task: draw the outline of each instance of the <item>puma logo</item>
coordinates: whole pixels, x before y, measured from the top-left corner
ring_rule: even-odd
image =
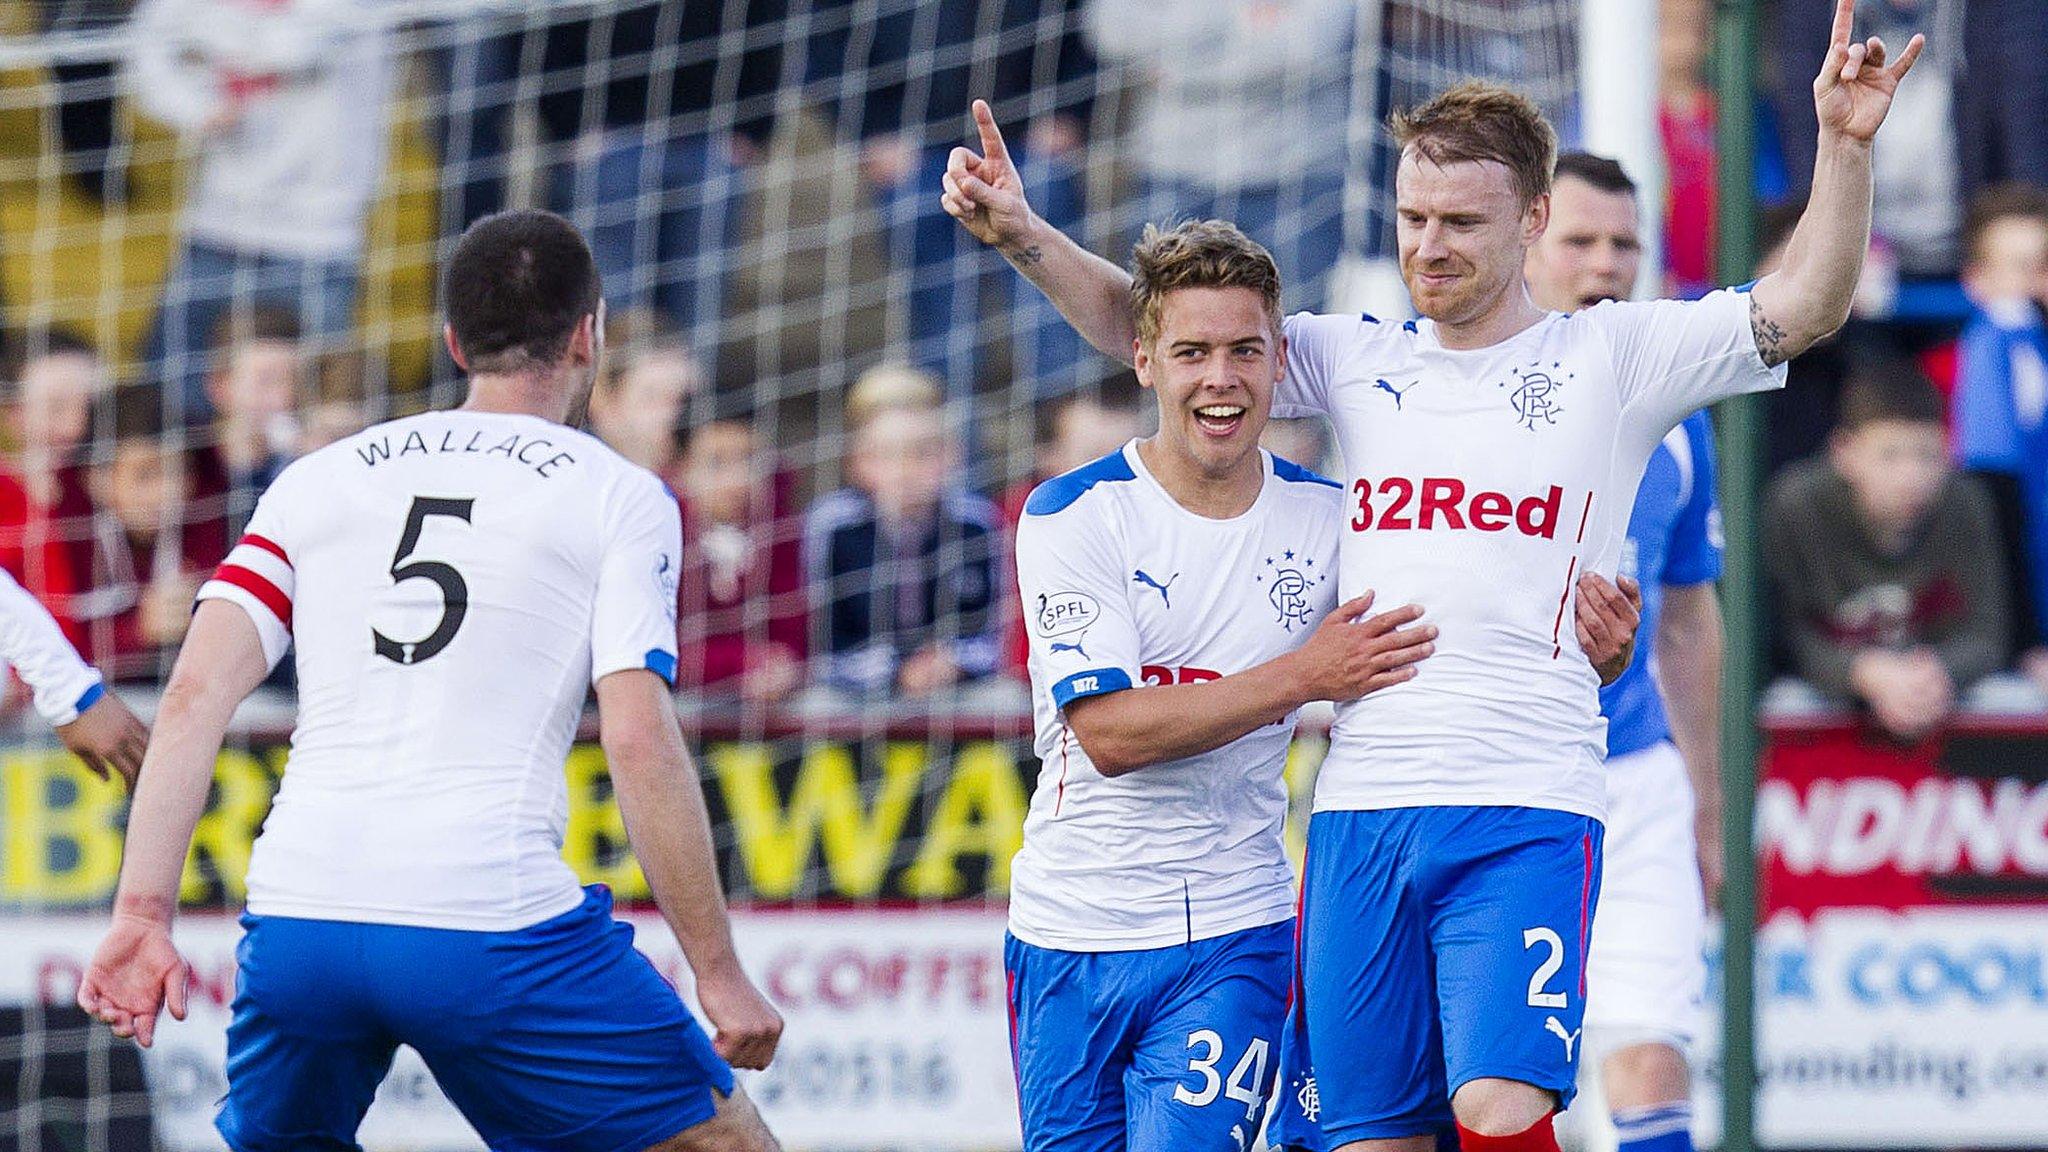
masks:
[[[1180,576],[1178,572],[1169,577],[1165,584],[1161,584],[1143,570],[1134,570],[1134,583],[1151,587],[1160,593],[1164,606],[1170,610],[1170,586]]]
[[[1053,642],[1050,646],[1050,652],[1054,654],[1062,652],[1073,652],[1085,659],[1089,658],[1083,646],[1084,638],[1078,638],[1074,643]]]
[[[1545,1029],[1559,1037],[1565,1047],[1565,1058],[1567,1062],[1572,1061],[1574,1048],[1584,1028],[1568,1032],[1555,1016],[1548,1016],[1545,1022]]]
[[[1401,410],[1402,402],[1406,391],[1411,390],[1419,381],[1411,381],[1404,387],[1398,388],[1386,379],[1375,379],[1374,386],[1377,390],[1385,391],[1395,398],[1397,411]]]

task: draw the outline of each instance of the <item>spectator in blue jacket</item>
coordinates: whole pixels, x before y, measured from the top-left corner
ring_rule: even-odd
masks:
[[[1992,491],[2005,537],[2020,543],[2010,551],[2017,640],[2023,670],[2048,692],[2048,317],[2048,188],[2010,183],[1989,189],[1972,203],[1966,228],[1963,280],[1974,310],[1961,340],[1951,415],[1958,464],[1981,475]]]
[[[853,700],[899,695],[916,699],[942,695],[993,675],[1000,663],[1002,542],[999,514],[991,502],[954,486],[960,460],[933,382],[917,392],[868,401],[859,384],[850,398],[851,486],[826,495],[809,511],[805,528],[805,564],[814,612],[814,652],[823,653],[822,682]]]

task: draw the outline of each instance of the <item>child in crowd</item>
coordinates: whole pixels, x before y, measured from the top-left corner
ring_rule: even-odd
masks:
[[[1966,224],[1963,281],[1974,311],[1960,342],[1952,414],[1957,463],[1979,475],[1991,489],[2004,537],[2016,542],[2009,559],[2009,587],[2015,610],[2015,643],[2021,651],[2021,668],[2048,693],[2048,315],[2048,189],[2018,184],[1990,188],[1972,203]]]
[[[213,409],[213,445],[227,477],[229,529],[238,535],[262,494],[296,454],[299,437],[297,404],[301,381],[301,331],[297,313],[280,305],[262,305],[243,313],[225,313],[215,326],[209,348],[206,390]]]
[[[1844,388],[1839,423],[1825,455],[1785,470],[1773,483],[1766,506],[1765,550],[1801,676],[1831,698],[1860,702],[1884,730],[1907,740],[1927,734],[1948,716],[1962,691],[2007,662],[2008,607],[2001,552],[1988,501],[1978,484],[1949,467],[1941,398],[1933,385],[1908,364],[1892,363],[1859,368]]]
[[[787,487],[749,418],[728,415],[706,421],[681,432],[677,480],[684,532],[678,611],[680,637],[678,687],[734,690],[750,705],[779,705],[802,684],[808,625],[798,524],[786,514]]]
[[[223,479],[164,422],[162,390],[131,385],[113,396],[111,417],[101,422],[111,438],[97,446],[87,479],[94,506],[89,590],[79,596],[78,614],[86,630],[92,660],[117,681],[158,680],[165,674],[188,625],[197,588],[223,560],[228,548]]]
[[[83,647],[86,639],[74,600],[89,582],[92,551],[92,499],[87,489],[83,457],[92,433],[94,406],[113,388],[111,375],[90,343],[61,330],[26,334],[11,341],[0,373],[6,389],[0,411],[10,443],[5,465],[0,467],[0,565],[52,613],[74,647]]]
[[[851,485],[820,499],[807,516],[805,556],[827,686],[855,698],[894,694],[918,699],[990,677],[999,665],[1002,533],[995,505],[959,487],[959,444],[940,403],[937,380],[890,368],[863,378],[847,397]]]

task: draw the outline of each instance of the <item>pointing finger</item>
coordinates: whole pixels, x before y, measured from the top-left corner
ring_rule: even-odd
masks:
[[[1855,0],[1838,0],[1831,32],[1831,46],[1847,46],[1852,35]]]
[[[973,102],[973,112],[981,140],[983,155],[990,160],[1008,164],[1010,159],[1004,139],[990,108],[985,100],[978,99]]]

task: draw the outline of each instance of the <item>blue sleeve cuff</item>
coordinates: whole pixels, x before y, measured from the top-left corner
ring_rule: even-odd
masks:
[[[1112,668],[1080,672],[1069,676],[1053,685],[1051,695],[1056,707],[1064,710],[1073,700],[1129,689],[1133,686],[1128,673],[1121,669]]]
[[[676,679],[678,659],[676,655],[656,647],[647,651],[643,663],[645,668],[654,672],[659,676],[672,688]]]
[[[103,682],[96,682],[79,696],[73,707],[74,714],[81,715],[98,702],[105,694],[106,689]]]

